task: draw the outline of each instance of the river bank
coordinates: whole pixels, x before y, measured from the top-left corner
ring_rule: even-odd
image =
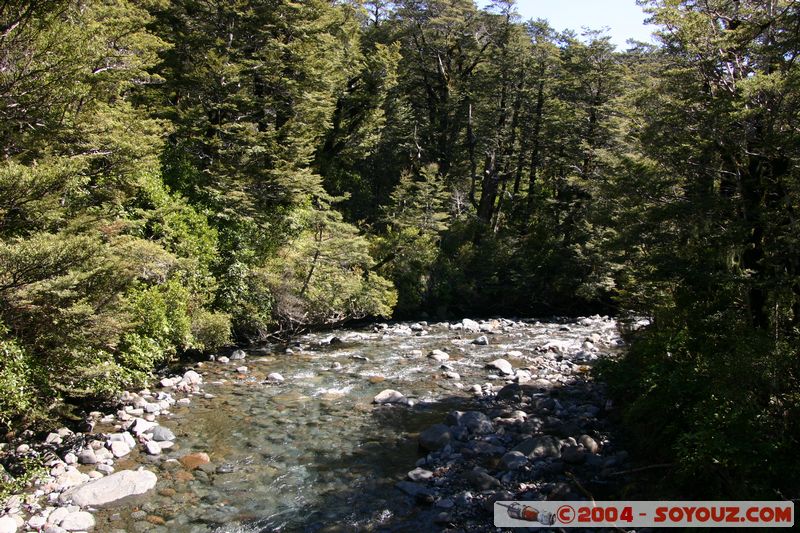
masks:
[[[606,417],[610,408],[601,385],[594,383],[589,372],[594,361],[617,353],[622,343],[615,321],[600,316],[565,322],[499,320],[478,322],[379,324],[369,328],[307,334],[288,345],[265,345],[214,359],[184,373],[161,381],[151,390],[124,394],[116,413],[95,413],[96,424],[91,434],[47,436],[55,456],[48,463],[49,475],[36,484],[35,492],[4,503],[7,530],[70,531],[79,526],[97,531],[261,531],[284,530],[327,531],[421,529],[479,531],[491,524],[491,504],[498,499],[583,499],[614,493],[627,466],[627,453],[616,443]],[[107,488],[124,487],[117,494]]]

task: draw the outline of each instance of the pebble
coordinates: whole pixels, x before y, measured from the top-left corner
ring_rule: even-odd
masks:
[[[285,379],[280,373],[274,372],[269,374],[268,373],[267,379],[272,382],[281,383],[285,381]]]

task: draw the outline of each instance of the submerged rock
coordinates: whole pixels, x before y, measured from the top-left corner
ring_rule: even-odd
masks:
[[[193,470],[198,468],[202,465],[210,463],[210,459],[207,453],[201,452],[197,452],[182,456],[179,460],[187,470]]]
[[[444,424],[436,424],[419,433],[419,443],[422,448],[428,451],[435,451],[440,449],[449,443],[452,437],[450,430],[450,427]]]

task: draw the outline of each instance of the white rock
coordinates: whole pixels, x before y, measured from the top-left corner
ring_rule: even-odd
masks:
[[[132,451],[130,446],[126,442],[120,441],[115,441],[110,443],[111,447],[111,452],[115,458],[119,458],[123,457],[127,455]]]
[[[486,367],[496,369],[502,373],[506,375],[511,375],[514,373],[512,365],[504,359],[497,359],[487,364]]]
[[[59,491],[64,489],[81,485],[89,481],[89,477],[73,467],[73,470],[68,470],[63,474],[59,476],[55,479],[56,486]]]
[[[47,523],[54,525],[59,525],[62,520],[67,517],[70,513],[75,512],[81,509],[77,506],[70,506],[66,507],[61,507],[57,508],[48,515],[47,519]]]
[[[176,381],[171,378],[162,378],[159,383],[162,388],[170,388],[174,386]]]
[[[248,372],[248,367],[244,366],[239,366],[241,367],[237,367],[236,371],[243,374]]]
[[[186,406],[190,405],[191,401],[191,399],[189,398],[182,398],[177,401],[177,404],[182,406]]]
[[[136,445],[136,441],[130,433],[126,431],[109,435],[108,440],[113,443],[114,442],[121,442],[127,444],[130,449],[134,449]]]
[[[461,323],[462,327],[464,331],[473,332],[480,332],[480,325],[476,321],[469,319],[463,319]]]
[[[70,514],[58,525],[66,531],[86,531],[95,527],[95,520],[92,514],[84,511],[80,511]]]
[[[153,441],[149,441],[145,443],[145,449],[149,455],[159,455],[161,452],[161,447],[158,442]]]
[[[64,457],[64,462],[69,465],[76,464],[78,459],[77,458],[77,457],[73,452],[68,452]]]
[[[406,397],[398,391],[390,389],[386,389],[374,397],[373,403],[378,404],[406,403],[407,401]]]
[[[30,518],[27,523],[28,527],[32,528],[37,530],[45,526],[47,521],[45,517],[41,515],[37,515]]]
[[[18,529],[18,525],[15,519],[9,516],[0,517],[0,533],[16,533]]]
[[[280,374],[276,372],[272,373],[270,373],[267,377],[268,381],[280,382],[284,382],[285,378]]]
[[[428,357],[435,360],[439,362],[443,362],[449,360],[449,355],[445,352],[441,350],[436,349],[429,353]]]
[[[95,456],[98,462],[102,462],[114,458],[113,453],[108,449],[103,447],[95,450]]]
[[[183,381],[189,384],[201,384],[203,380],[201,375],[194,371],[189,369],[183,376]]]
[[[100,464],[97,466],[97,470],[102,473],[107,475],[112,473],[115,471],[114,470],[113,466],[105,464]]]
[[[155,487],[158,477],[152,472],[145,470],[134,471],[124,470],[65,492],[60,499],[65,502],[71,500],[74,504],[84,507],[105,505],[133,495],[143,494]]]
[[[239,350],[234,351],[231,355],[230,359],[233,360],[241,360],[245,359],[247,355],[243,350],[239,349]]]
[[[222,356],[218,358],[217,361],[221,363],[226,364],[230,362],[230,360],[228,357]]]
[[[128,430],[135,435],[138,436],[155,427],[157,424],[153,422],[150,422],[141,418],[138,418],[133,421]]]

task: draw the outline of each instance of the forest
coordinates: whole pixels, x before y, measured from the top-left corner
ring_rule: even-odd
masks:
[[[636,448],[653,462],[677,464],[671,483],[678,492],[703,478],[708,495],[796,498],[800,473],[800,260],[800,4],[794,0],[640,0],[656,29],[657,44],[633,42],[620,51],[602,31],[557,31],[544,20],[522,20],[512,0],[495,0],[479,7],[471,0],[0,0],[0,425],[7,434],[46,428],[74,416],[82,405],[149,382],[155,370],[181,357],[362,319],[577,315],[597,313],[650,320],[650,326],[630,333],[627,355],[601,368]]]

